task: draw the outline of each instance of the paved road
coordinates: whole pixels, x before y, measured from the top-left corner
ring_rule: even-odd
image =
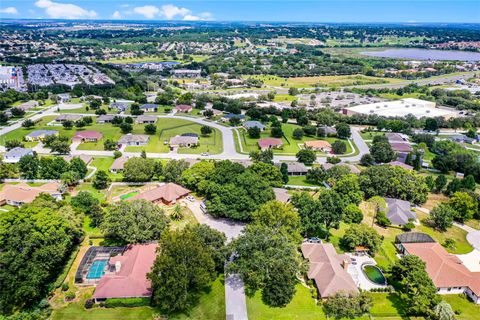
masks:
[[[243,154],[236,151],[234,139],[238,138],[233,128],[224,126],[215,122],[204,120],[206,119],[185,116],[159,115],[158,118],[163,119],[182,119],[194,122],[203,125],[207,125],[220,130],[222,134],[223,150],[220,154],[205,156],[194,154],[162,153],[147,153],[147,157],[154,158],[185,159],[217,159],[221,160],[238,159],[246,159],[250,158],[247,154]],[[341,157],[343,162],[358,162],[362,155],[369,152],[369,148],[359,134],[361,127],[352,127],[352,139],[359,151],[358,155]],[[29,118],[34,121],[41,119],[42,117],[59,114],[57,112],[58,108],[67,110],[78,108],[78,105],[55,105]],[[72,143],[71,155],[76,156],[80,155],[101,156],[113,157],[113,151],[89,150],[76,150],[76,145]],[[7,127],[0,129],[0,136],[17,129],[21,127],[21,122],[17,122]],[[274,155],[274,161],[292,161],[296,160],[295,155]],[[140,152],[123,152],[125,156],[139,156]],[[327,157],[318,157],[316,162],[320,164],[326,162]],[[38,147],[36,151],[43,154],[49,152],[48,150]],[[0,152],[5,152],[4,147],[0,147]],[[92,114],[80,114],[86,116],[92,116]]]

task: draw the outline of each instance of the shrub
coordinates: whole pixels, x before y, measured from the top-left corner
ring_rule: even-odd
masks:
[[[376,216],[376,220],[378,225],[382,227],[387,227],[391,225],[391,222],[387,217],[384,211],[379,211]]]
[[[341,159],[340,158],[335,156],[332,156],[327,158],[327,163],[333,164],[337,164],[341,162]]]
[[[68,291],[69,287],[68,283],[63,283],[61,287],[62,291]]]
[[[65,298],[67,301],[71,301],[71,300],[75,299],[76,295],[75,296],[75,292],[69,291],[71,292],[67,292],[65,296]]]
[[[94,304],[94,300],[92,299],[87,299],[85,302],[84,306],[86,309],[90,309],[92,308]]]
[[[403,230],[408,232],[409,231],[410,231],[415,228],[415,226],[413,222],[411,221],[410,221],[402,227]]]
[[[113,299],[107,299],[105,302],[105,306],[106,308],[127,307],[136,307],[149,306],[150,304],[150,298],[117,298]]]

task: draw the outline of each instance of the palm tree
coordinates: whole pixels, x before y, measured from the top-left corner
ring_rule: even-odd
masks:
[[[179,220],[183,218],[183,208],[179,205],[181,204],[176,204],[171,214],[171,218],[174,220]]]

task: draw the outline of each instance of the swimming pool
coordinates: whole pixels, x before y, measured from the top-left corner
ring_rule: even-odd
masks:
[[[379,268],[373,265],[367,265],[369,264],[362,266],[362,269],[367,278],[374,283],[380,285],[386,285],[386,280],[383,274]]]
[[[90,267],[86,277],[88,279],[99,279],[103,276],[105,268],[108,262],[108,260],[104,259],[106,260],[95,260]]]

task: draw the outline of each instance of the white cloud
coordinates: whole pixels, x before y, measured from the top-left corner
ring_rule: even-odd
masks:
[[[127,8],[131,6],[128,4],[123,4],[119,6],[123,7],[121,8]]]
[[[188,9],[184,8],[180,8],[176,6],[171,4],[166,4],[168,5],[164,5],[160,8],[162,8],[160,15],[164,16],[166,19],[170,20],[176,17],[177,16],[186,17],[184,16],[190,15],[191,11]]]
[[[18,10],[14,7],[6,7],[8,8],[0,9],[0,13],[9,14],[18,14]]]
[[[54,2],[50,0],[38,0],[35,4],[37,7],[45,9],[45,13],[51,18],[55,18],[58,19],[62,18],[67,19],[94,18],[98,15],[94,10],[88,10],[76,5],[72,4],[60,3]]]
[[[188,21],[192,21],[209,20],[213,20],[213,16],[211,13],[207,12],[204,12],[199,15],[194,15],[188,14],[183,17],[183,20]]]
[[[149,19],[151,19],[155,17],[160,11],[157,7],[150,5],[145,5],[147,6],[139,7],[135,7],[134,10],[135,13],[142,15]]]
[[[116,11],[112,14],[112,18],[117,19],[121,19],[122,17],[121,13],[117,10],[118,11]]]

